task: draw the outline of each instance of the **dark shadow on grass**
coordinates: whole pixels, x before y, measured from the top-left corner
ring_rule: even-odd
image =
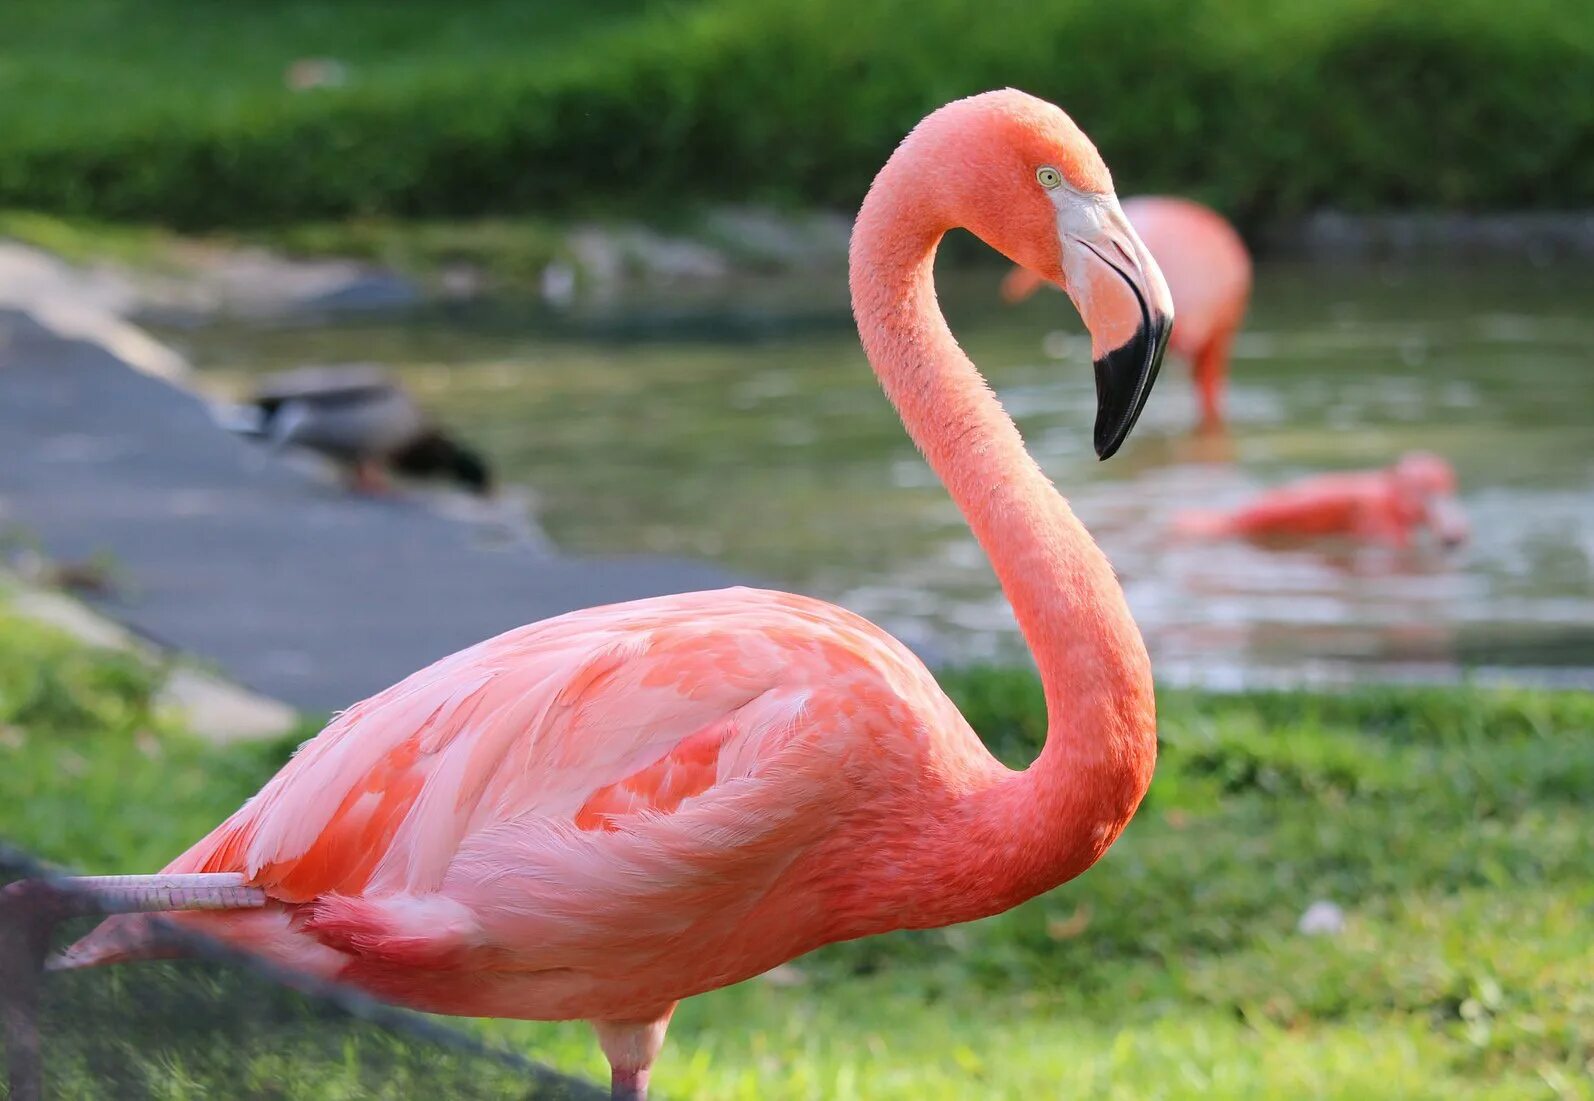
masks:
[[[35,970],[46,946],[82,932],[96,919],[66,915],[60,893],[11,891],[0,911],[0,1001],[8,1036],[4,1073],[13,1082],[12,1101],[52,1098],[130,1101],[178,1096],[226,1097],[248,1101],[317,1101],[321,1098],[448,1098],[469,1101],[589,1101],[609,1093],[417,1014],[391,1008],[349,989],[285,971],[183,930],[168,930],[189,958],[43,975]],[[0,885],[53,874],[24,854],[0,843]]]

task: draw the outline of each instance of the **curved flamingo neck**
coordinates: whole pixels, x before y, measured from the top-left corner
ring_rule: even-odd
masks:
[[[1077,875],[1104,852],[1133,814],[1149,783],[1155,756],[1155,715],[1149,659],[1108,560],[1028,453],[1015,426],[950,332],[937,303],[933,279],[934,253],[947,228],[929,201],[918,201],[911,176],[889,162],[866,199],[854,231],[850,255],[853,308],[867,356],[906,428],[953,498],[991,562],[1039,669],[1048,708],[1048,737],[1038,760],[1024,773],[992,768],[974,785],[946,842],[986,854],[964,892],[944,884],[937,911],[920,915],[925,925],[992,912]]]

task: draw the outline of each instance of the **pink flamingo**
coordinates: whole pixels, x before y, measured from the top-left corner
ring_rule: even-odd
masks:
[[[1457,481],[1450,463],[1428,452],[1410,452],[1387,469],[1317,475],[1267,491],[1251,503],[1229,512],[1187,512],[1174,517],[1175,531],[1190,537],[1264,539],[1277,538],[1346,538],[1408,547],[1417,531],[1428,527],[1446,547],[1464,543],[1469,529],[1456,501]]]
[[[1232,344],[1246,314],[1252,283],[1251,259],[1238,232],[1218,213],[1189,199],[1143,195],[1122,201],[1123,211],[1163,271],[1179,320],[1170,337],[1170,351],[1189,362],[1198,396],[1202,430],[1217,430],[1223,423],[1222,405]],[[1008,302],[1021,302],[1047,281],[1042,274],[1017,266],[1002,280],[1001,293]]]
[[[693,593],[585,610],[518,629],[446,658],[339,715],[240,810],[157,875],[79,880],[100,907],[118,913],[55,961],[69,968],[155,955],[147,911],[171,912],[179,922],[300,970],[340,980],[397,1003],[446,1014],[591,1021],[612,1068],[612,1096],[642,1098],[676,1002],[753,976],[827,943],[900,929],[936,927],[997,913],[1080,874],[1103,854],[1132,817],[1151,779],[1156,745],[1152,680],[1146,652],[1108,561],[1024,448],[1016,429],[951,335],[936,304],[931,265],[944,232],[963,225],[1014,260],[1066,286],[1097,342],[1096,451],[1108,458],[1132,429],[1158,370],[1172,310],[1160,272],[1120,210],[1097,150],[1060,109],[1011,89],[955,102],[927,116],[886,163],[864,201],[851,248],[851,291],[863,344],[887,394],[989,554],[1040,668],[1051,720],[1044,750],[1026,772],[998,764],[912,652],[870,622],[814,598],[746,589]]]

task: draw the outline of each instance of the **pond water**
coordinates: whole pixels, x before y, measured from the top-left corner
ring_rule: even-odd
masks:
[[[1193,401],[1183,364],[1168,365],[1136,433],[1114,461],[1097,464],[1089,447],[1094,395],[1087,346],[1067,300],[1047,292],[1016,308],[998,304],[995,269],[943,271],[940,287],[951,324],[1019,424],[1033,451],[1116,563],[1163,682],[1227,687],[1279,682],[1488,678],[1594,686],[1594,271],[1491,266],[1437,269],[1265,266],[1232,370],[1228,435],[1193,437]],[[850,325],[841,276],[801,283],[756,281],[731,293],[655,295],[564,312],[494,302],[328,319],[216,324],[164,331],[222,389],[239,389],[249,372],[310,363],[373,361],[391,365],[438,415],[487,452],[508,480],[533,487],[541,529],[567,552],[662,552],[711,558],[760,581],[837,600],[950,661],[1009,660],[1023,653],[1010,613],[970,533],[901,430],[867,370]],[[1281,549],[1170,540],[1167,522],[1178,508],[1235,504],[1258,490],[1310,472],[1383,465],[1412,447],[1438,451],[1456,464],[1474,536],[1461,550],[1332,547]]]

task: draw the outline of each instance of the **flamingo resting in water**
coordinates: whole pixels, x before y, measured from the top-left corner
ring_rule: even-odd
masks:
[[[1223,425],[1223,401],[1233,340],[1244,319],[1252,286],[1252,262],[1240,234],[1218,212],[1186,198],[1141,196],[1122,201],[1123,211],[1162,270],[1180,322],[1170,336],[1169,350],[1189,363],[1200,406],[1200,425],[1203,430],[1216,430]],[[1016,266],[1004,279],[1000,290],[1005,300],[1015,303],[1031,296],[1048,279],[1032,270]]]
[[[1189,537],[1206,538],[1280,539],[1345,538],[1407,547],[1419,531],[1429,528],[1444,546],[1455,546],[1466,540],[1469,528],[1456,500],[1457,482],[1452,466],[1441,457],[1427,452],[1410,452],[1385,469],[1316,475],[1265,492],[1249,504],[1228,512],[1188,511],[1174,517],[1175,532]]]
[[[1107,167],[1082,131],[1058,108],[1011,89],[960,100],[929,115],[890,157],[864,201],[851,246],[851,291],[862,342],[887,394],[989,555],[1041,671],[1050,719],[1045,747],[1029,770],[1012,772],[994,759],[913,653],[870,622],[814,598],[745,589],[693,593],[585,610],[517,629],[446,658],[339,715],[240,810],[157,875],[78,880],[111,917],[54,962],[69,968],[156,955],[146,912],[165,911],[180,923],[283,963],[418,1009],[449,1014],[591,1021],[612,1068],[612,1096],[641,1099],[676,1002],[753,976],[827,943],[900,929],[944,926],[1000,912],[1082,873],[1105,852],[1134,814],[1151,779],[1157,742],[1148,656],[1108,561],[1026,450],[1013,424],[955,341],[937,306],[931,266],[942,235],[958,225],[1067,289],[1096,341],[1097,453],[1112,456],[1134,425],[1157,373],[1173,313],[1164,279],[1117,204]]]

